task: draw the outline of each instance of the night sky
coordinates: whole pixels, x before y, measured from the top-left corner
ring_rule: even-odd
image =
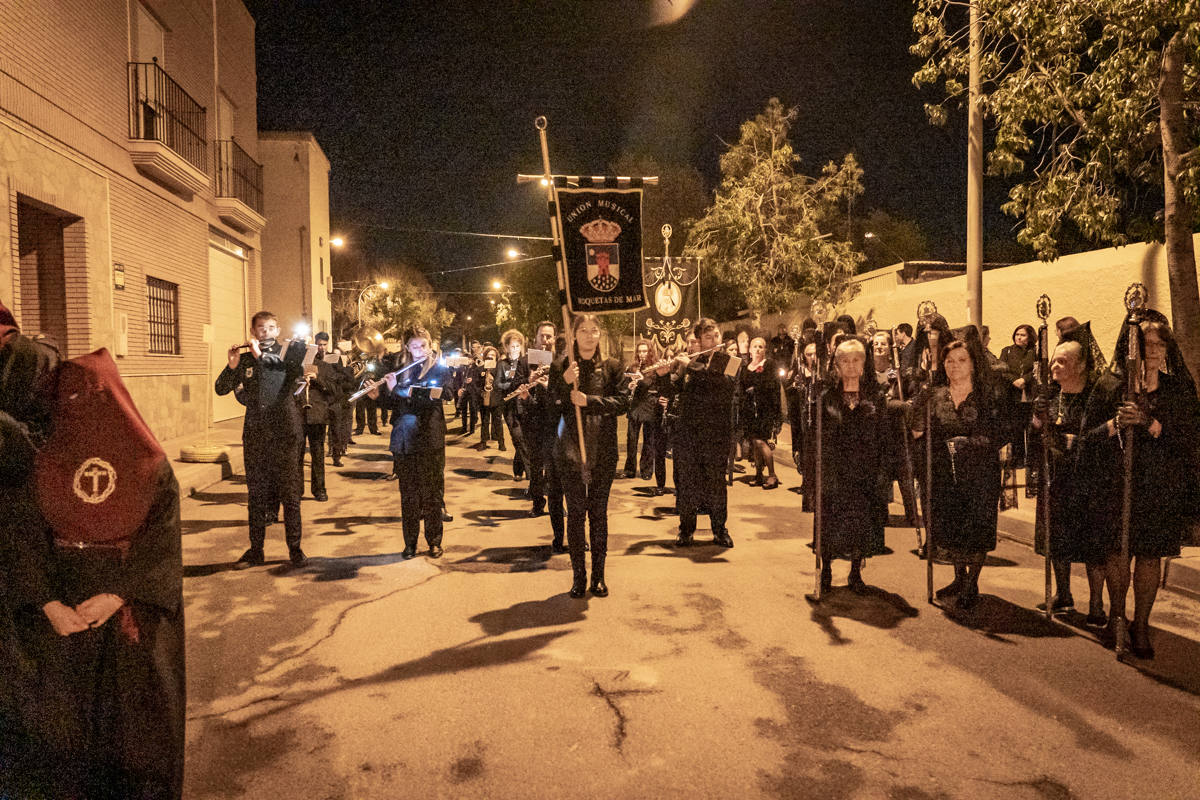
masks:
[[[246,0],[257,26],[260,129],[311,129],[331,160],[331,225],[369,255],[401,258],[428,272],[499,261],[503,242],[385,231],[362,224],[548,235],[543,194],[514,182],[517,172],[542,172],[533,118],[548,116],[551,163],[555,173],[603,173],[625,149],[695,166],[715,189],[722,143],[736,141],[739,123],[761,111],[771,95],[801,110],[791,139],[808,173],[852,150],[865,172],[861,211],[878,208],[916,221],[927,234],[933,258],[962,259],[965,235],[965,116],[956,112],[945,130],[927,124],[921,103],[935,98],[912,87],[911,5],[897,0],[699,0],[677,23],[649,25],[652,2],[621,0],[317,2]],[[995,180],[987,182],[988,236],[1012,240],[1012,222],[996,213],[1005,191]],[[678,13],[688,0],[658,0],[658,7]],[[483,285],[490,272],[459,274]]]

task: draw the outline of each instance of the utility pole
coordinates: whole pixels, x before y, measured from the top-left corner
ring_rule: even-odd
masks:
[[[983,328],[982,308],[983,222],[982,215],[983,154],[983,122],[980,104],[981,86],[980,66],[981,44],[981,26],[979,7],[979,0],[970,0],[969,43],[968,143],[967,225],[966,260],[967,298],[968,322]]]

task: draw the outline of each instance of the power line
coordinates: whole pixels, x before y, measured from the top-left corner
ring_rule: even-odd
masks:
[[[532,255],[528,258],[518,258],[510,260],[501,261],[491,264],[481,264],[478,266],[464,266],[459,269],[453,270],[439,270],[432,272],[425,272],[424,275],[449,275],[450,272],[468,272],[471,270],[484,270],[491,266],[504,266],[510,264],[522,264],[526,261],[538,261],[545,258],[552,258],[551,254],[545,255]]]
[[[501,239],[547,241],[553,241],[551,236],[539,236],[512,234],[497,234],[491,233],[447,230],[385,225],[359,222],[348,223],[346,227],[356,227],[369,228],[399,232],[449,235]]]

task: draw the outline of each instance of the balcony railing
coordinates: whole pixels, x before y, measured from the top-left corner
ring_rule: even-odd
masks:
[[[216,197],[225,197],[239,200],[258,213],[262,214],[263,190],[263,168],[240,147],[234,140],[219,140],[214,143],[215,147]]]
[[[155,62],[147,63],[129,63],[129,118],[131,139],[149,140],[161,142],[202,172],[207,172],[207,152],[205,110]]]

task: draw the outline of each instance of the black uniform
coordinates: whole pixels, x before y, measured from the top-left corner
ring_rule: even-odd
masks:
[[[724,353],[714,353],[698,357],[687,366],[677,384],[678,398],[678,419],[674,424],[674,456],[678,470],[676,478],[677,507],[680,512],[680,536],[689,537],[695,532],[697,512],[706,509],[709,514],[714,536],[726,533],[727,508],[726,471],[733,433],[734,380],[724,375],[720,368],[729,361]]]
[[[340,362],[330,365],[335,375],[332,388],[333,396],[330,403],[329,424],[329,450],[335,465],[346,455],[352,431],[354,412],[347,398],[354,390],[354,373],[352,368],[344,364]]]
[[[301,479],[303,475],[304,441],[307,441],[310,463],[310,484],[313,497],[326,495],[325,474],[325,451],[326,433],[339,393],[340,376],[332,365],[319,361],[315,364],[318,374],[310,380],[308,389],[301,394],[302,412],[304,424],[300,459]],[[306,401],[308,407],[302,407]]]
[[[592,359],[579,361],[579,390],[587,396],[587,405],[581,409],[586,447],[589,480],[585,486],[582,476],[575,409],[570,396],[571,388],[564,379],[565,357],[555,363],[550,374],[550,389],[557,399],[559,411],[554,452],[555,465],[562,482],[568,510],[567,538],[576,586],[586,584],[585,545],[585,526],[590,536],[593,582],[603,582],[608,530],[607,505],[618,458],[616,434],[618,416],[627,410],[629,401],[621,363],[615,359],[600,360],[597,352]]]
[[[452,379],[448,368],[431,359],[429,367],[414,367],[400,376],[393,392],[379,394],[380,407],[394,412],[390,446],[395,462],[401,501],[402,525],[406,554],[411,555],[415,552],[423,519],[426,540],[431,548],[441,548],[443,526],[445,443],[446,430],[443,403],[452,399],[444,385]],[[441,389],[440,397],[433,397],[436,389]]]
[[[530,369],[524,356],[514,361],[506,356],[497,363],[494,375],[494,388],[493,395],[499,402],[499,416],[508,428],[514,448],[513,465],[514,477],[519,477],[524,468],[526,452],[526,445],[517,412],[517,397],[505,402],[503,398],[529,379]],[[494,424],[498,429],[501,423],[495,420]],[[499,439],[503,443],[502,428]]]
[[[218,395],[225,395],[243,385],[246,410],[243,427],[244,456],[249,497],[249,538],[252,549],[262,550],[265,540],[265,521],[279,502],[283,504],[286,541],[290,551],[300,549],[302,530],[300,499],[303,488],[299,459],[303,442],[301,411],[293,393],[302,374],[302,366],[298,359],[283,359],[281,343],[275,342],[262,349],[262,357],[256,359],[252,353],[243,353],[236,370],[226,366],[216,380],[215,388]]]
[[[537,516],[544,512],[548,507],[554,543],[561,548],[565,535],[565,518],[563,489],[555,466],[553,454],[557,431],[557,424],[560,414],[556,398],[545,385],[537,384],[530,388],[528,399],[518,399],[517,411],[526,444],[525,470],[529,478],[529,495],[532,502],[532,515]]]
[[[1081,393],[1065,394],[1055,385],[1054,393],[1049,399],[1048,419],[1049,435],[1048,459],[1050,470],[1050,489],[1049,498],[1039,493],[1037,500],[1037,512],[1039,519],[1048,512],[1052,558],[1058,562],[1102,564],[1106,555],[1105,548],[1084,523],[1088,515],[1077,473],[1084,413],[1087,401],[1093,387],[1090,381]],[[1038,526],[1034,549],[1040,555],[1045,555],[1045,544],[1042,526]]]

